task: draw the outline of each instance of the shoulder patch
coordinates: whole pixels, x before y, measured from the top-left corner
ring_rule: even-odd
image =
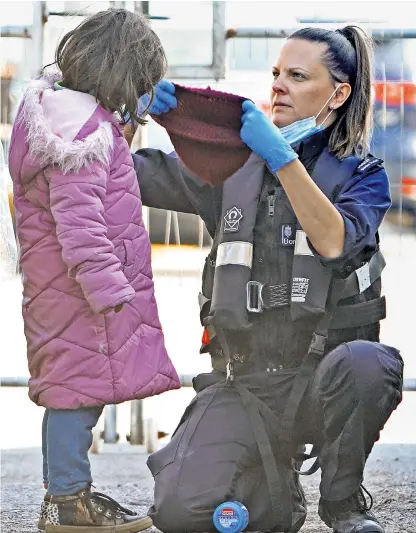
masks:
[[[383,160],[376,157],[370,154],[369,155],[365,157],[363,161],[359,164],[356,170],[356,173],[363,173],[376,166],[383,163]]]

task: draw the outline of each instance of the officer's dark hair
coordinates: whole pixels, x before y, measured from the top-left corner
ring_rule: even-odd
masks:
[[[327,48],[322,57],[322,61],[335,83],[349,83],[352,89],[350,97],[346,101],[337,111],[337,117],[329,141],[329,148],[340,160],[354,153],[364,155],[368,152],[372,126],[372,105],[371,90],[373,59],[373,48],[371,39],[359,27],[350,25],[334,31],[321,28],[303,28],[290,35],[290,39],[299,39],[326,44]]]

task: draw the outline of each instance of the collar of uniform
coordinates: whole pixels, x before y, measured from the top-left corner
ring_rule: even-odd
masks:
[[[332,125],[323,130],[311,136],[305,140],[299,143],[293,147],[294,151],[298,154],[300,161],[309,160],[313,159],[321,154],[324,149],[328,144],[329,140],[332,130]]]

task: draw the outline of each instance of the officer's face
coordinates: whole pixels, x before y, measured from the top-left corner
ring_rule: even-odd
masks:
[[[271,93],[271,116],[274,124],[280,127],[286,126],[298,120],[317,115],[330,97],[334,90],[334,83],[330,76],[328,69],[323,65],[321,58],[327,47],[325,44],[298,39],[289,39],[283,47],[279,58],[273,68],[273,81]],[[336,106],[337,95],[334,96],[322,111],[317,121],[318,125],[326,117],[330,109]],[[324,125],[330,125],[329,119]],[[335,118],[331,115],[331,121]]]

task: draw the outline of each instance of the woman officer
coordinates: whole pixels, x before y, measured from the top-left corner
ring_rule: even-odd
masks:
[[[265,117],[250,100],[243,103],[241,138],[263,163],[250,159],[239,172],[244,183],[254,183],[259,171],[262,179],[258,190],[256,215],[249,233],[228,238],[224,230],[226,186],[209,187],[188,172],[179,159],[156,150],[141,150],[133,155],[144,204],[154,207],[200,214],[215,242],[204,271],[201,314],[211,338],[207,348],[212,358],[213,374],[208,378],[196,378],[197,393],[228,375],[228,380],[245,380],[245,387],[269,406],[280,421],[281,444],[290,442],[293,450],[302,443],[315,443],[321,474],[319,515],[335,533],[382,533],[384,529],[368,508],[361,486],[365,463],[387,419],[401,401],[402,361],[398,351],[379,343],[379,322],[385,315],[385,301],[380,295],[380,275],[384,264],[378,246],[378,230],[390,203],[388,179],[381,162],[368,154],[371,119],[371,45],[359,27],[349,26],[336,31],[314,28],[301,29],[290,36],[273,68],[270,102],[271,120]],[[156,481],[155,503],[151,512],[155,525],[164,531],[203,531],[207,524],[200,521],[207,496],[223,485],[232,437],[220,428],[236,418],[231,407],[214,421],[221,435],[213,445],[208,424],[202,417],[184,455],[172,453],[188,429],[180,430],[168,445],[148,462]],[[167,81],[160,82],[150,112],[161,116],[177,106],[174,85]],[[179,482],[165,464],[180,462],[181,490],[169,491],[167,485]],[[247,314],[238,314],[242,291],[247,295]],[[293,517],[290,531],[298,531],[305,518],[298,516],[297,522]],[[244,222],[249,224],[249,204],[239,208]],[[259,501],[247,496],[244,501],[251,513]],[[260,517],[249,529],[265,527]],[[187,428],[198,409],[194,407]]]

